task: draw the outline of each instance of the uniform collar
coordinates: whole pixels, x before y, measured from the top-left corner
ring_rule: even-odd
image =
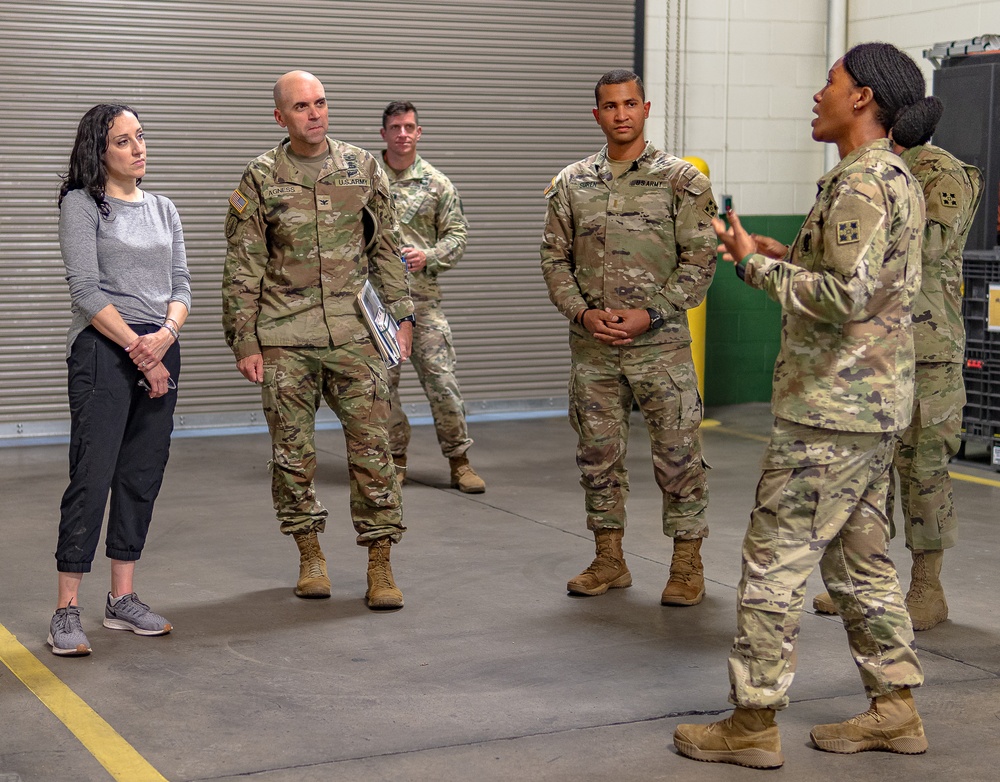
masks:
[[[819,190],[822,190],[830,180],[834,179],[845,169],[853,165],[864,155],[873,150],[879,150],[887,152],[891,152],[891,145],[888,138],[879,138],[862,145],[853,150],[839,162],[840,163],[821,177],[817,183]]]
[[[348,175],[355,175],[357,171],[357,159],[350,160],[343,152],[339,143],[331,137],[327,136],[328,153],[318,179],[325,179],[331,175],[340,171],[347,171]],[[288,182],[305,185],[308,178],[298,167],[288,153],[289,137],[285,137],[277,149],[275,156],[274,172],[275,176]]]
[[[644,150],[634,162],[633,168],[637,169],[643,165],[647,164],[655,155],[657,151],[653,144],[647,141]],[[594,162],[595,170],[599,171],[603,168],[607,168],[608,164],[608,146],[604,145],[597,155]]]
[[[381,156],[384,169],[390,181],[395,182],[423,179],[426,175],[424,160],[417,154],[413,163],[406,169],[397,175],[394,170],[390,167],[386,159],[386,150],[382,150]]]

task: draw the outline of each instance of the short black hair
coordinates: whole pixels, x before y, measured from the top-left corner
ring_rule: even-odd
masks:
[[[635,82],[638,88],[641,97],[644,103],[645,99],[644,87],[641,79],[634,71],[627,69],[614,69],[607,72],[600,78],[595,86],[594,94],[595,96],[595,105],[599,106],[599,91],[600,87],[606,85],[621,84],[631,82]]]
[[[382,120],[382,127],[386,129],[388,119],[393,116],[402,115],[410,112],[414,113],[416,123],[419,125],[419,116],[416,107],[410,101],[400,101],[396,100],[389,103],[383,111]]]

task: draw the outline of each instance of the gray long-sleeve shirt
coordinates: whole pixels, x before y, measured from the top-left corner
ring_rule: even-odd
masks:
[[[73,317],[67,339],[67,356],[76,337],[86,328],[97,313],[111,303],[128,325],[163,323],[169,302],[178,300],[191,310],[190,280],[180,219],[172,202],[166,197],[145,192],[142,201],[129,202],[107,197],[111,210],[110,218],[102,218],[92,197],[85,190],[73,190],[66,194],[61,207],[59,226],[60,245],[71,296]]]

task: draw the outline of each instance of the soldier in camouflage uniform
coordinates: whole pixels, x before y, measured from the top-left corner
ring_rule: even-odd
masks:
[[[914,359],[910,320],[920,276],[920,240],[925,212],[918,186],[885,137],[898,116],[923,125],[929,110],[920,69],[908,56],[888,44],[862,44],[835,64],[825,87],[814,98],[813,139],[838,144],[842,161],[819,180],[817,200],[790,249],[768,238],[748,236],[732,212],[729,231],[720,219],[714,225],[741,279],[783,305],[781,348],[775,365],[772,408],[776,417],[743,549],[743,568],[738,590],[737,632],[729,660],[730,700],[737,707],[731,716],[714,724],[679,725],[673,737],[679,753],[696,759],[772,769],[783,764],[775,712],[788,706],[787,692],[795,673],[795,650],[807,579],[817,565],[841,615],[871,705],[869,711],[843,723],[816,726],[810,735],[818,749],[849,753],[878,748],[907,754],[923,752],[928,745],[909,690],[924,681],[896,572],[888,556],[888,524],[885,499],[895,437],[909,422],[912,404]]]
[[[399,339],[402,356],[408,356],[412,331],[412,305],[399,255],[396,220],[387,181],[376,160],[365,151],[328,137],[328,108],[322,83],[309,73],[292,70],[274,84],[275,119],[289,134],[276,148],[251,161],[232,196],[226,224],[228,247],[223,280],[224,329],[241,373],[251,382],[262,384],[263,407],[272,437],[272,495],[281,531],[293,537],[300,551],[300,572],[295,594],[305,598],[330,597],[330,582],[316,533],[323,532],[328,513],[315,495],[315,415],[322,398],[341,419],[347,445],[351,492],[350,503],[358,544],[369,548],[367,604],[373,609],[402,607],[402,594],[393,581],[388,549],[403,533],[400,487],[390,458],[386,425],[390,407],[387,372],[361,317],[356,296],[370,276],[390,312],[401,324]]]
[[[911,581],[905,600],[915,630],[928,630],[948,617],[948,606],[940,579],[944,551],[957,542],[957,521],[948,464],[960,447],[962,412],[966,400],[962,372],[965,335],[962,314],[962,254],[982,190],[982,176],[977,168],[963,163],[944,149],[928,144],[930,133],[909,149],[894,147],[922,188],[928,214],[923,236],[921,288],[914,306],[913,333],[916,361],[913,418],[896,443],[893,464],[900,477],[900,497],[905,523],[905,540],[912,557]],[[813,608],[822,613],[834,613],[836,609],[827,593],[814,597]],[[891,480],[887,512],[892,526],[893,493]]]
[[[452,485],[465,493],[483,493],[486,484],[469,464],[468,451],[473,442],[469,435],[464,404],[455,371],[456,358],[449,324],[441,308],[441,292],[437,275],[453,268],[461,258],[467,242],[468,227],[458,192],[449,178],[418,155],[416,146],[422,134],[415,106],[407,101],[394,101],[383,112],[381,135],[387,145],[382,157],[399,218],[403,260],[410,274],[411,295],[415,306],[415,319],[411,360],[430,405],[438,440],[444,456],[449,459]],[[403,472],[407,466],[406,454],[410,439],[410,425],[399,398],[400,366],[389,369],[392,397],[389,434],[394,463]]]
[[[632,71],[616,70],[605,74],[596,86],[594,115],[608,140],[601,152],[565,168],[546,191],[548,205],[540,262],[551,300],[570,322],[571,374],[569,388],[570,420],[578,435],[577,462],[582,474],[588,527],[595,535],[597,556],[588,568],[567,583],[572,594],[597,595],[632,583],[622,550],[628,485],[625,461],[631,407],[636,401],[649,428],[655,479],[663,494],[662,531],[675,540],[669,579],[660,599],[663,605],[697,605],[704,597],[704,577],[699,548],[709,531],[705,515],[708,496],[699,432],[702,410],[692,358],[686,311],[702,302],[714,274],[716,255],[711,220],[717,213],[709,180],[691,165],[644,142],[643,127],[649,110],[639,78]]]

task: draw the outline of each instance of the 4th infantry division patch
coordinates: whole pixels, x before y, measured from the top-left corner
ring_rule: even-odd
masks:
[[[842,245],[859,242],[860,238],[859,229],[859,224],[858,220],[839,221],[837,225],[838,237],[838,245]]]
[[[958,208],[958,199],[956,193],[941,192],[940,196],[941,202],[944,207],[954,208]]]

